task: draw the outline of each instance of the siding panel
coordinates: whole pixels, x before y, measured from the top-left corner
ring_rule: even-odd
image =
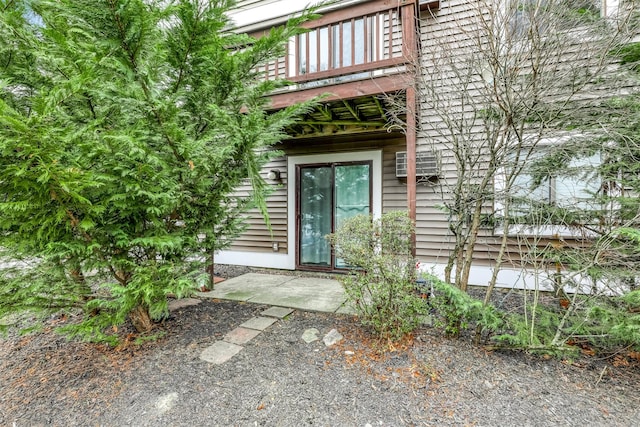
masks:
[[[265,177],[270,169],[278,169],[281,173],[282,183],[267,200],[267,204],[273,233],[272,237],[261,216],[257,210],[253,210],[248,213],[246,223],[250,226],[230,247],[231,251],[272,252],[272,242],[277,241],[280,248],[278,253],[288,253],[287,240],[288,236],[287,223],[288,202],[287,197],[287,185],[295,185],[293,179],[289,180],[286,173],[287,169],[287,156],[330,153],[349,152],[364,150],[381,149],[383,153],[383,173],[382,194],[383,212],[407,209],[406,190],[406,182],[395,178],[395,152],[407,150],[404,136],[396,134],[373,134],[368,137],[355,136],[352,141],[343,137],[338,141],[328,138],[320,138],[307,141],[289,141],[277,148],[284,152],[285,156],[275,159],[265,166],[261,174]],[[250,194],[250,186],[247,184],[238,189],[239,193],[246,195]]]

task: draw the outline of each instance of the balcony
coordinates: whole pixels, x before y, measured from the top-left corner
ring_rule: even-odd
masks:
[[[360,3],[354,6],[325,13],[321,18],[306,25],[309,31],[290,40],[283,56],[258,69],[268,79],[285,79],[295,83],[272,95],[272,108],[280,108],[323,93],[330,93],[329,99],[350,99],[360,96],[368,96],[377,93],[401,90],[407,86],[408,78],[400,75],[407,71],[409,63],[413,61],[417,52],[416,25],[416,1],[374,0]]]

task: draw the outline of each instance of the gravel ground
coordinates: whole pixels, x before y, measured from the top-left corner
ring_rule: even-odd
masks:
[[[640,421],[640,366],[636,360],[619,357],[609,359],[581,358],[570,362],[529,356],[522,353],[488,352],[463,340],[449,340],[432,328],[421,329],[410,339],[383,353],[350,316],[297,311],[272,326],[245,345],[241,352],[222,365],[211,365],[199,359],[202,351],[239,325],[269,307],[262,305],[209,300],[177,310],[157,330],[165,336],[138,346],[129,341],[117,348],[65,340],[49,331],[25,336],[10,335],[0,341],[0,426],[76,425],[135,426],[197,426],[201,425],[276,426],[325,425],[355,426],[448,425],[502,426],[603,425],[635,426]],[[344,337],[344,341],[327,348],[321,340],[306,344],[301,338],[304,330],[315,327],[323,335],[336,328]],[[218,273],[224,276],[244,271],[221,267]],[[51,328],[69,319],[51,319]],[[133,339],[126,326],[119,333]]]

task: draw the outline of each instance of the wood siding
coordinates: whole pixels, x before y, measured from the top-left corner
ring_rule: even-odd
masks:
[[[289,142],[281,148],[285,152],[285,156],[275,159],[264,167],[262,174],[265,178],[270,169],[278,169],[281,173],[281,184],[267,200],[268,210],[273,231],[272,238],[260,214],[255,209],[247,214],[247,222],[249,226],[246,232],[235,241],[229,250],[236,251],[259,252],[272,252],[272,242],[279,242],[279,253],[288,253],[287,240],[287,211],[288,207],[287,190],[287,185],[295,185],[294,178],[289,179],[287,175],[287,156],[349,152],[377,149],[383,150],[383,172],[382,195],[383,211],[398,210],[406,210],[406,182],[395,178],[395,153],[406,149],[404,136],[395,134],[379,134],[366,137],[359,135],[350,139],[342,137],[338,140],[323,139]],[[247,195],[251,186],[245,185],[237,190]]]
[[[420,99],[421,108],[419,112],[420,130],[418,134],[417,150],[435,151],[440,159],[440,174],[438,179],[420,182],[417,187],[416,218],[416,255],[423,263],[446,264],[449,255],[454,247],[455,239],[449,229],[449,219],[447,213],[442,209],[443,203],[451,200],[448,187],[456,181],[457,173],[453,154],[444,142],[447,134],[451,132],[444,120],[435,111],[428,108],[425,101]],[[471,46],[477,41],[469,39],[474,35],[468,28],[478,16],[476,6],[470,0],[454,0],[446,2],[441,2],[439,10],[427,10],[420,14],[421,67],[433,67],[442,51],[443,45],[447,45],[451,50],[442,54],[449,57],[456,47]],[[474,256],[474,265],[489,265],[494,256],[497,239],[493,238],[493,230],[481,230],[479,239]],[[469,89],[462,86],[453,72],[450,77],[439,82],[442,92],[447,94],[448,106],[452,111],[459,111],[461,115],[465,114],[461,98],[456,96],[460,91]],[[481,128],[468,130],[471,134],[475,133],[478,139],[482,139]],[[419,98],[426,94],[418,87]]]
[[[422,99],[420,113],[420,131],[418,135],[418,150],[437,150],[441,159],[440,180],[419,185],[417,191],[417,255],[423,262],[444,264],[456,241],[448,228],[449,222],[447,214],[437,207],[452,199],[446,184],[454,183],[457,178],[455,161],[445,142],[455,137],[456,132],[465,134],[464,138],[469,141],[484,141],[484,128],[477,117],[482,111],[478,105],[486,104],[478,91],[479,81],[486,78],[480,70],[472,70],[460,78],[467,55],[481,57],[478,53],[481,37],[475,28],[482,19],[489,20],[491,14],[479,5],[493,3],[473,0],[453,0],[441,3],[438,10],[426,11],[420,14],[420,34],[421,48],[420,69],[433,81],[434,74],[427,72],[437,64],[443,71],[435,74],[440,77],[438,89],[442,94],[438,101],[441,107],[446,106],[448,110],[468,119],[466,128],[451,129],[435,109],[427,107],[429,100]],[[566,77],[562,78],[562,72],[570,70],[578,64],[596,63],[600,60],[588,48],[589,39],[578,36],[572,42],[570,38],[560,41],[560,50],[549,56],[549,61],[543,65],[545,71],[553,69],[552,77],[556,71],[560,77],[539,81],[551,83],[548,91],[541,93],[548,98],[567,97],[565,89]],[[530,250],[525,243],[540,247],[561,244],[571,246],[584,244],[578,236],[567,234],[560,239],[552,239],[548,236],[527,238],[527,236],[509,238],[503,268],[520,267],[521,255]],[[502,231],[489,226],[480,229],[473,256],[473,266],[492,266],[498,254]],[[580,88],[572,98],[576,105],[587,104],[592,100],[605,98],[617,92],[626,92],[621,82],[621,88],[611,88],[597,85]],[[518,76],[525,76],[532,71],[527,61],[518,62]],[[488,214],[493,213],[493,205],[488,202],[483,211]],[[510,41],[516,50],[527,50],[518,42]],[[505,7],[505,2],[496,2],[493,7]],[[514,78],[512,85],[517,85],[521,82]],[[612,72],[611,68],[605,68],[602,73]],[[420,96],[424,97],[427,92],[421,92],[419,87]],[[492,179],[489,189],[494,188]],[[454,71],[452,63],[459,68]],[[496,13],[503,18],[505,13]]]
[[[277,241],[280,253],[287,253],[287,186],[288,182],[286,158],[282,157],[273,160],[266,164],[261,173],[268,185],[272,185],[275,189],[272,194],[268,197],[267,202],[269,217],[273,234],[271,234],[260,212],[255,208],[248,213],[246,221],[248,228],[231,246],[230,250],[257,252],[273,252],[272,243]],[[267,180],[267,175],[272,168],[280,171],[281,182]],[[243,195],[250,195],[252,186],[247,182],[236,191]]]

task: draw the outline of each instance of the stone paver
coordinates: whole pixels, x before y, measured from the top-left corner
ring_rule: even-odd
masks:
[[[240,327],[262,331],[270,326],[278,320],[274,318],[262,317],[255,317],[240,325]]]
[[[201,354],[200,358],[205,361],[210,363],[219,365],[227,361],[242,350],[244,348],[241,346],[223,341],[218,341],[212,345],[204,350]]]
[[[202,300],[193,298],[184,298],[182,299],[177,299],[169,301],[168,306],[169,311],[171,312],[187,307],[199,304],[203,301]]]
[[[282,319],[292,313],[294,310],[289,308],[283,307],[279,307],[273,306],[266,310],[261,313],[261,315],[269,317],[273,317],[275,318]]]
[[[261,333],[261,330],[249,329],[242,327],[238,327],[226,334],[223,340],[229,343],[240,345],[245,344],[255,337]]]
[[[212,291],[197,293],[199,297],[217,298],[271,305],[261,313],[261,315],[250,319],[226,334],[224,338],[204,350],[199,358],[212,364],[223,364],[243,349],[242,345],[248,342],[270,326],[289,315],[296,309],[330,312],[353,313],[354,309],[345,304],[346,297],[341,284],[336,280],[317,278],[250,273],[223,281],[216,285]],[[305,342],[309,343],[319,340],[319,330],[312,328],[305,331],[302,338]],[[343,338],[337,331],[333,330],[323,338],[325,345],[331,346]],[[176,303],[179,309],[194,302]]]
[[[320,332],[318,329],[314,328],[310,328],[310,329],[305,330],[301,338],[308,344],[309,344],[315,341],[319,340],[319,336],[318,336]]]
[[[339,342],[343,339],[343,337],[336,329],[332,329],[331,331],[324,336],[323,340],[324,344],[328,347],[333,345]]]
[[[174,392],[170,393],[162,396],[157,399],[155,406],[158,411],[160,415],[165,413],[172,409],[175,405],[179,397],[178,393]]]

